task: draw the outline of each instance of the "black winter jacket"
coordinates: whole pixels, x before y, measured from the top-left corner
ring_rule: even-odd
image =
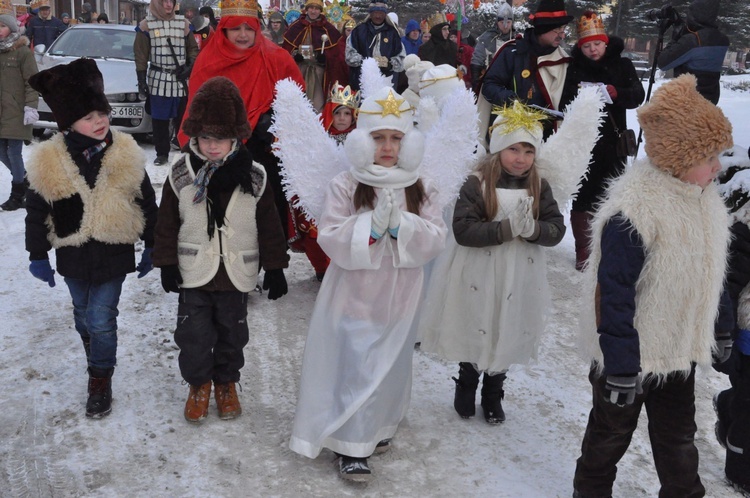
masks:
[[[617,156],[615,149],[617,137],[610,115],[621,132],[627,128],[626,110],[638,107],[645,99],[645,91],[630,59],[621,57],[624,46],[623,40],[617,37],[611,37],[605,53],[599,61],[594,61],[585,56],[577,46],[572,49],[572,61],[567,70],[565,85],[560,104],[562,110],[577,96],[580,82],[598,82],[614,86],[617,92],[617,96],[613,103],[606,105],[606,111],[609,115],[605,117],[599,129],[601,136],[593,150],[592,162],[589,166],[587,177],[582,183],[573,205],[573,211],[593,211],[597,203],[601,201],[608,181],[622,174],[625,168],[624,159]]]

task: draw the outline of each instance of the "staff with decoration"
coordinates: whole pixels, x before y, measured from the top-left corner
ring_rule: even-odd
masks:
[[[316,110],[321,110],[325,102],[325,97],[333,81],[328,76],[331,64],[327,63],[326,51],[335,47],[341,39],[341,35],[337,28],[322,14],[324,6],[322,0],[307,0],[304,7],[304,12],[302,16],[289,26],[284,35],[283,48],[293,56],[301,71],[305,80],[307,95]]]

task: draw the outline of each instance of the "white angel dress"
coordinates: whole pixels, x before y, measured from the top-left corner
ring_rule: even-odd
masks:
[[[433,280],[427,291],[420,311],[419,330],[422,351],[434,353],[447,360],[474,363],[480,371],[500,372],[508,369],[511,364],[524,364],[536,358],[539,340],[545,326],[545,313],[550,301],[546,272],[546,258],[543,246],[528,243],[517,237],[500,245],[481,247],[460,246],[452,235],[447,240],[445,251],[435,260],[432,271]],[[501,221],[517,206],[520,199],[528,195],[525,189],[498,189],[499,209],[494,221]]]
[[[318,242],[331,260],[313,310],[304,354],[298,399],[290,443],[291,450],[311,458],[317,457],[323,447],[351,457],[370,457],[379,441],[392,437],[409,406],[411,387],[414,335],[411,327],[419,302],[423,276],[422,266],[439,254],[443,248],[447,229],[442,219],[441,206],[435,202],[438,193],[429,182],[425,182],[426,199],[418,216],[407,211],[403,188],[393,189],[403,213],[397,239],[386,235],[370,245],[372,209],[355,211],[352,198],[358,182],[347,171],[335,176],[326,193],[323,213],[318,222]]]

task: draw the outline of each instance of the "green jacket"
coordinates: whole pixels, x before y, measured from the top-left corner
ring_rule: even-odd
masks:
[[[21,36],[10,50],[0,53],[0,138],[9,139],[32,140],[32,125],[23,125],[24,106],[37,108],[39,94],[29,86],[28,81],[30,77],[38,72],[36,61],[32,52],[28,47],[29,41],[27,37]]]

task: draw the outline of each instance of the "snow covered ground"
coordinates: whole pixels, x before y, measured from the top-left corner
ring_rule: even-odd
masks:
[[[1,212],[0,280],[0,378],[7,380],[0,410],[0,495],[17,497],[143,496],[154,497],[203,496],[422,496],[570,497],[573,473],[591,403],[587,364],[576,352],[576,332],[581,276],[573,269],[574,253],[571,231],[560,245],[549,250],[549,273],[554,305],[536,366],[512,368],[506,387],[506,423],[490,427],[481,416],[462,421],[451,407],[457,366],[419,351],[415,352],[412,405],[394,440],[391,452],[370,458],[375,477],[368,485],[350,484],[337,477],[333,454],[325,450],[315,461],[298,456],[288,449],[307,323],[319,285],[306,258],[294,254],[288,271],[289,295],[275,302],[253,292],[249,306],[250,343],[246,346],[241,398],[245,414],[233,421],[219,421],[213,403],[208,421],[197,427],[184,422],[182,412],[188,389],[181,381],[172,334],[176,320],[176,294],[163,294],[157,269],[140,281],[132,275],[126,280],[120,306],[118,366],[113,379],[113,414],[99,421],[84,418],[87,376],[83,350],[73,324],[69,293],[60,277],[54,289],[30,276],[24,244],[24,211]],[[701,455],[700,472],[709,497],[739,497],[723,480],[723,450],[715,440],[712,395],[729,385],[724,377],[710,370],[697,374],[697,445]],[[620,466],[613,494],[618,497],[657,496],[658,489],[644,417]],[[735,142],[749,145],[750,131],[745,114],[750,105],[750,94],[723,90],[720,105],[734,125]],[[147,167],[157,190],[163,185],[167,167]],[[0,167],[0,198],[7,199],[10,175]],[[150,164],[155,156],[152,146],[145,146]],[[628,123],[638,131],[632,112]]]

